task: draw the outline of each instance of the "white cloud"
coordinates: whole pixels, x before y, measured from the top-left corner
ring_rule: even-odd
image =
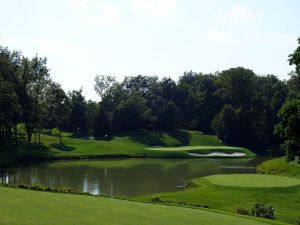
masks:
[[[252,10],[245,6],[241,5],[234,5],[231,9],[224,14],[223,15],[215,16],[214,15],[217,24],[223,24],[227,23],[236,25],[238,24],[250,22],[254,21],[261,17],[263,13],[260,11],[261,12],[256,12]]]
[[[133,7],[135,10],[142,11],[151,16],[158,17],[166,16],[167,15],[174,11],[178,4],[176,0],[133,0]]]
[[[64,54],[68,55],[81,54],[83,51],[83,49],[75,45],[65,41],[61,40],[52,39],[46,38],[39,38],[34,41],[34,44],[38,50],[44,52],[48,53],[50,52],[58,54]]]
[[[70,0],[68,4],[72,6],[75,8],[79,11],[79,14],[77,18],[79,22],[84,24],[86,23],[90,23],[99,26],[110,26],[120,19],[120,14],[118,8],[113,5],[110,3],[99,0]]]
[[[211,40],[226,41],[230,41],[235,40],[235,37],[231,34],[223,31],[215,30],[209,30],[205,33],[204,37],[207,39]]]

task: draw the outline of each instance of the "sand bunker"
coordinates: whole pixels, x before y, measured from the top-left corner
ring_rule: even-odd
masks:
[[[191,152],[187,153],[192,156],[201,157],[217,157],[215,156],[220,157],[239,157],[246,156],[246,154],[241,152],[238,152],[228,153],[215,151],[210,153],[205,154],[201,153],[189,153]]]

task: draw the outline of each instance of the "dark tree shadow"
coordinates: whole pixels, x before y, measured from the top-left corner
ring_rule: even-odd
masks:
[[[61,151],[72,151],[76,148],[70,146],[64,145],[66,144],[55,143],[53,144],[50,145],[50,146]]]
[[[138,142],[145,145],[150,146],[164,146],[164,142],[160,139],[164,136],[162,136],[162,132],[157,131],[153,131],[141,130],[142,131],[135,132],[130,134],[129,136],[133,141]]]
[[[182,146],[190,144],[189,143],[190,135],[188,132],[177,130],[168,130],[170,131],[164,130],[141,130],[137,131],[128,133],[124,133],[116,135],[117,136],[127,136],[132,140],[136,142],[138,142],[144,145],[151,146],[166,146],[166,145],[163,141],[163,135],[166,134],[177,140],[179,142],[178,146]]]
[[[180,144],[182,146],[188,145],[190,141],[191,136],[188,132],[180,130],[173,130],[171,131],[165,131],[165,133],[166,133],[170,136],[177,140]]]

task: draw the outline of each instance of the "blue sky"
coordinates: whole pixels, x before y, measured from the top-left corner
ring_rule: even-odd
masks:
[[[287,57],[297,46],[296,38],[300,36],[299,22],[300,18],[300,0],[253,0],[245,1],[223,0],[47,0],[0,0],[0,45],[20,50],[27,56],[33,56],[37,53],[43,57],[47,57],[52,78],[61,84],[66,91],[83,87],[83,93],[88,99],[99,100],[93,88],[95,74],[106,74],[116,76],[119,81],[125,77],[139,74],[171,77],[176,80],[186,71],[190,70],[207,73],[224,70],[231,67],[242,66],[253,70],[259,74],[274,74],[283,79],[288,78],[288,73],[294,69],[287,64]]]

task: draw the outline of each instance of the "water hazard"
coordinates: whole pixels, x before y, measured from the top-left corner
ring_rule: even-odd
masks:
[[[253,159],[157,159],[121,159],[58,161],[19,167],[18,168],[5,170],[0,172],[0,182],[4,183],[33,185],[36,184],[52,187],[69,187],[79,191],[112,196],[132,196],[160,192],[165,192],[182,190],[187,182],[192,179],[213,174],[236,173],[255,173],[257,165],[267,159],[258,157]]]

